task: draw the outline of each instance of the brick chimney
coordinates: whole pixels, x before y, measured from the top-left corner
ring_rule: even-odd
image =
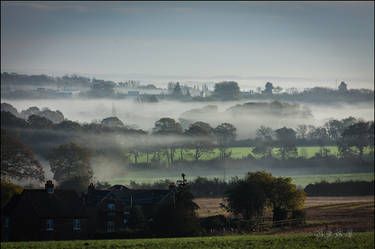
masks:
[[[48,180],[45,185],[45,188],[49,194],[53,194],[54,192],[54,185],[51,180]]]

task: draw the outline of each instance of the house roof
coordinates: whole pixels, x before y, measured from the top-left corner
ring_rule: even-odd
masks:
[[[158,204],[170,195],[170,190],[134,190],[126,188],[127,189],[110,189],[104,190],[94,190],[88,194],[87,204],[96,205],[103,201],[107,199],[114,199],[126,205],[131,205],[131,203],[134,205],[147,205]]]
[[[130,189],[123,185],[115,185],[107,189],[110,190],[123,190],[128,189],[126,190]]]
[[[54,218],[82,217],[83,206],[76,192],[72,190],[63,190],[55,189],[54,193],[50,194],[44,189],[25,189],[20,195],[16,196],[8,203],[4,209],[4,213],[11,214],[16,206],[18,205],[21,200],[25,200],[36,213],[40,217],[56,217]]]

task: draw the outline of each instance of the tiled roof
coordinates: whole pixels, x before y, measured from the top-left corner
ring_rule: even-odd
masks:
[[[30,203],[30,207],[25,208],[33,208],[39,217],[54,217],[58,218],[71,217],[82,217],[83,206],[78,196],[75,191],[71,190],[63,190],[55,189],[53,194],[47,193],[46,189],[25,189],[19,197],[14,197],[8,204],[4,209],[4,212],[11,213],[15,206],[23,199]]]
[[[116,197],[118,199],[125,205],[130,205],[132,199],[132,204],[135,205],[146,205],[157,204],[160,202],[169,195],[169,191],[167,190],[129,190],[127,191],[112,191],[112,192]]]
[[[87,198],[87,203],[92,205],[96,205],[102,201],[110,196],[112,196],[116,199],[121,202],[125,205],[130,205],[132,201],[132,205],[146,205],[157,204],[169,196],[170,191],[166,190],[132,190],[127,188],[122,190],[117,189],[111,190],[110,189],[106,190],[94,190],[87,195],[88,199]]]

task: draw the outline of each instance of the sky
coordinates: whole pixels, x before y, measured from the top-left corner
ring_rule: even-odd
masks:
[[[241,88],[253,88],[264,85],[267,80],[283,87],[305,88],[317,85],[335,87],[343,80],[352,88],[374,88],[374,2],[178,2],[13,2],[1,1],[1,71],[34,74],[42,73],[55,76],[74,73],[86,76],[119,81],[132,79],[152,82],[183,81],[203,81],[234,80],[240,83]]]

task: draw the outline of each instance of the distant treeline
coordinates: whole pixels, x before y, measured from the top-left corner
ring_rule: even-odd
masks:
[[[331,183],[324,181],[321,182],[307,185],[304,189],[307,196],[363,196],[374,195],[374,181],[369,182],[365,181],[353,181],[335,182]],[[231,185],[237,178],[233,178],[228,182],[223,181],[222,179],[215,178],[211,179],[204,177],[198,177],[193,181],[189,182],[190,191],[191,191],[195,198],[217,198],[224,197],[225,193],[230,187]],[[136,183],[135,181],[131,181],[129,187],[135,189],[168,189],[168,186],[173,182],[167,179],[166,180],[153,183]],[[103,184],[99,183],[99,187]]]
[[[295,88],[289,88],[285,90],[277,85],[275,88],[271,82],[266,83],[264,89],[258,86],[257,91],[241,92],[238,83],[234,81],[224,81],[216,83],[212,92],[204,84],[200,90],[199,85],[192,87],[178,83],[169,82],[167,90],[168,94],[161,93],[156,95],[158,99],[173,99],[183,101],[223,101],[245,99],[295,101],[315,103],[331,103],[338,102],[349,103],[372,102],[374,97],[374,91],[369,89],[349,89],[346,83],[342,82],[337,89],[322,87],[314,87],[299,91]],[[66,75],[62,77],[53,77],[45,75],[29,75],[5,72],[1,74],[1,80],[2,98],[39,98],[64,97],[52,92],[44,92],[40,94],[29,89],[43,88],[78,89],[84,91],[78,96],[96,98],[96,97],[115,98],[122,98],[126,96],[114,92],[114,87],[123,88],[150,89],[158,89],[154,84],[141,85],[139,81],[130,80],[123,82],[117,82],[106,80],[92,79],[77,75]]]
[[[304,190],[308,196],[363,196],[374,195],[374,181],[369,182],[363,181],[357,181],[335,182],[331,183],[324,181],[321,182],[307,185]]]

